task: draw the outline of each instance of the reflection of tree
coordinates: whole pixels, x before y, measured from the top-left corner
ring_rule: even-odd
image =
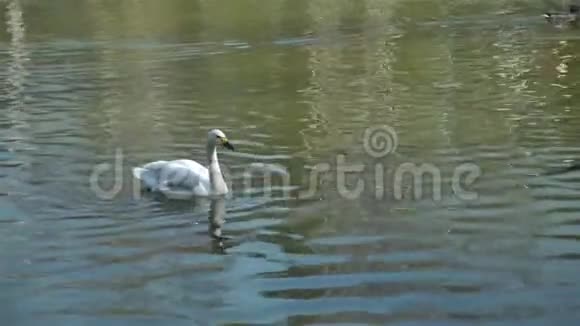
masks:
[[[23,17],[23,11],[19,0],[13,0],[6,3],[6,30],[10,38],[8,49],[8,59],[7,70],[5,74],[4,85],[0,85],[5,90],[5,94],[0,94],[0,102],[7,102],[7,117],[11,126],[8,137],[16,143],[22,143],[28,136],[22,130],[28,127],[27,116],[25,105],[25,84],[27,80],[28,73],[26,64],[29,60],[29,54],[25,44],[26,30]]]
[[[118,146],[142,141],[150,145],[167,138],[166,131],[166,123],[163,112],[162,88],[158,86],[164,81],[155,73],[160,70],[157,52],[134,50],[143,47],[152,40],[144,37],[147,29],[159,24],[156,20],[142,15],[145,4],[139,1],[129,1],[116,4],[94,0],[89,2],[92,23],[98,51],[95,72],[95,86],[103,90],[97,97],[96,107],[90,115],[92,127],[99,127],[103,130],[95,134],[107,136],[103,141],[103,145],[112,142]],[[125,42],[118,42],[119,34],[125,35]]]
[[[394,2],[367,1],[354,2],[344,1],[317,1],[310,4],[309,15],[315,20],[312,29],[320,40],[309,47],[310,54],[309,65],[311,71],[310,86],[302,91],[311,107],[310,113],[312,122],[309,129],[304,132],[309,155],[315,155],[323,151],[332,153],[339,149],[344,149],[359,140],[357,136],[361,134],[364,127],[371,121],[387,123],[385,118],[397,113],[390,110],[397,86],[393,81],[394,51],[396,47],[395,37],[401,32],[394,20],[393,10]]]
[[[460,153],[467,144],[484,144],[493,146],[514,144],[518,156],[517,137],[513,135],[517,124],[504,109],[519,102],[532,105],[536,98],[528,88],[531,83],[529,71],[533,68],[531,44],[525,42],[529,36],[519,30],[517,26],[497,26],[502,17],[487,15],[475,23],[465,16],[470,14],[469,5],[441,2],[391,2],[361,1],[356,3],[315,1],[311,3],[309,14],[314,20],[312,29],[320,41],[309,47],[310,54],[309,65],[312,74],[309,87],[304,90],[312,109],[310,113],[324,123],[305,133],[305,142],[312,153],[319,153],[331,146],[331,154],[341,150],[360,153],[360,138],[356,137],[369,125],[388,124],[396,129],[403,143],[399,150],[404,154],[407,146],[420,147],[420,151],[412,150],[417,160],[446,160],[435,151],[443,149],[452,153]],[[329,219],[324,227],[345,229],[358,228],[354,217]],[[333,202],[342,202],[335,192],[331,181],[329,188],[322,191]],[[501,3],[480,5],[489,13],[503,9]],[[361,200],[347,203],[349,207],[359,205],[361,210],[366,209]],[[406,17],[417,19],[412,23],[405,22]],[[349,211],[342,204],[337,211]],[[328,131],[321,134],[320,129]]]

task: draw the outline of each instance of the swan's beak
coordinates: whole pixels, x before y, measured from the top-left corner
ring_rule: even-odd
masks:
[[[235,149],[233,145],[225,138],[222,138],[222,145],[226,148],[230,150],[235,151]]]

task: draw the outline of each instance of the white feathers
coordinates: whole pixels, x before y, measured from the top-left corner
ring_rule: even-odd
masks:
[[[146,164],[140,167],[133,168],[133,176],[141,181],[144,186],[150,191],[162,193],[168,197],[178,199],[187,199],[196,196],[203,196],[224,195],[228,193],[228,189],[222,175],[217,157],[216,144],[229,145],[224,133],[219,130],[215,129],[208,133],[207,148],[207,154],[209,165],[209,169],[195,161],[184,159],[168,161],[157,161]]]

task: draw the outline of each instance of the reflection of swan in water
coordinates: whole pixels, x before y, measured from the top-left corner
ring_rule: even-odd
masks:
[[[227,237],[222,236],[222,227],[225,222],[226,209],[225,204],[225,198],[217,198],[211,200],[209,212],[209,227],[208,231],[211,237],[219,241],[227,239]]]

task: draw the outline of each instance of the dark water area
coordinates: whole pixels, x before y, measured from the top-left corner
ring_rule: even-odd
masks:
[[[580,172],[552,173],[580,161],[579,135],[580,121],[580,30],[552,27],[540,15],[551,7],[543,1],[337,1],[333,0],[205,1],[4,0],[0,4],[0,316],[5,325],[317,325],[328,324],[457,325],[577,325],[580,318]],[[187,158],[204,161],[206,133],[211,128],[221,128],[235,145],[237,152],[220,152],[220,163],[233,192],[224,200],[177,201],[139,192],[131,176],[131,167],[153,160]]]

